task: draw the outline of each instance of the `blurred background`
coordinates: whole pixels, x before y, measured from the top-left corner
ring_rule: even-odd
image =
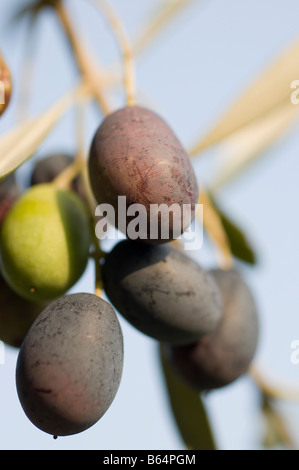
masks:
[[[299,7],[297,0],[225,0],[195,0],[186,2],[136,55],[137,101],[159,112],[173,129],[188,150],[200,142],[238,98],[265,70],[299,39],[298,19]],[[209,189],[226,170],[232,176],[217,185],[216,200],[244,232],[255,252],[257,261],[255,265],[238,261],[238,265],[253,290],[259,308],[261,335],[255,363],[265,371],[263,377],[281,385],[299,387],[299,365],[291,362],[291,343],[299,338],[299,260],[298,241],[299,237],[298,204],[299,195],[298,120],[292,118],[284,133],[275,132],[271,141],[243,171],[236,171],[236,159],[228,161],[225,171],[221,169],[223,145],[213,145],[202,150],[192,160],[200,184]],[[32,425],[25,415],[18,400],[15,385],[15,367],[18,350],[5,346],[5,363],[0,365],[0,449],[157,449],[172,450],[185,448],[171,413],[158,358],[156,342],[138,332],[120,317],[124,337],[125,359],[122,381],[114,402],[101,420],[90,429],[81,434],[55,440]],[[78,72],[60,24],[50,10],[45,10],[32,30],[27,17],[16,23],[11,23],[11,17],[18,7],[27,3],[22,0],[1,0],[0,27],[0,48],[12,72],[14,89],[10,106],[0,121],[0,138],[26,116],[35,116],[46,110],[78,83]],[[272,435],[273,448],[284,448],[273,429],[271,434],[261,410],[261,398],[258,387],[249,375],[225,388],[211,393],[204,399],[218,449],[262,449],[264,436]],[[65,4],[78,33],[102,65],[113,70],[120,59],[118,45],[106,19],[92,1],[68,0]],[[72,107],[59,121],[32,158],[17,171],[19,183],[26,186],[34,160],[52,152],[76,152],[77,139],[75,111]],[[157,9],[163,5],[162,0],[109,0],[123,22],[134,45]],[[299,447],[299,395],[297,400],[278,400],[277,407],[295,446]],[[91,104],[85,114],[85,149],[87,154],[94,133],[103,118],[96,105]],[[213,245],[205,238],[202,249],[192,253],[204,266],[215,266],[218,260]],[[94,272],[92,262],[73,291],[93,292]],[[124,90],[121,83],[114,91],[109,90],[114,109],[125,104]],[[270,74],[265,90],[275,102],[275,77]],[[294,81],[299,79],[299,54],[295,61]],[[244,139],[238,154],[246,153],[248,140]]]

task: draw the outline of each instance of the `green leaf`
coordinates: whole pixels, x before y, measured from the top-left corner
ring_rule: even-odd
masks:
[[[214,196],[209,195],[211,201],[215,209],[218,213],[227,236],[230,246],[232,254],[241,261],[245,262],[254,266],[257,262],[256,255],[249,241],[244,233],[240,227],[238,227],[236,223],[226,214],[220,208],[213,197]]]
[[[174,372],[169,364],[163,355],[162,346],[160,346],[159,355],[170,405],[173,415],[175,421],[182,438],[188,450],[216,450],[216,446],[204,405],[199,393],[198,393],[185,384]]]

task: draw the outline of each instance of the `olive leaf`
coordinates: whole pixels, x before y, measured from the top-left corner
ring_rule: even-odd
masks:
[[[263,394],[262,399],[261,411],[264,419],[265,427],[262,443],[265,448],[271,448],[280,447],[295,450],[296,446],[287,425],[285,421],[281,415],[276,409],[274,405],[269,398]]]
[[[87,92],[86,84],[83,81],[79,86],[61,98],[58,102],[45,112],[33,119],[31,119],[19,125],[0,139],[0,181],[4,179],[13,172],[32,156],[59,119],[74,102]]]
[[[210,188],[213,192],[217,191],[223,186],[229,182],[258,158],[264,155],[265,151],[273,145],[287,133],[295,125],[299,118],[299,106],[294,105],[288,99],[273,111],[264,117],[249,125],[237,132],[229,138],[223,141],[219,148],[219,163],[212,180]]]
[[[176,423],[181,436],[188,450],[216,450],[216,446],[215,442],[209,421],[202,399],[199,394],[187,385],[176,375],[163,355],[163,345],[159,346],[159,356],[170,406]]]
[[[214,209],[218,214],[229,243],[231,252],[233,256],[237,258],[241,261],[254,265],[257,261],[255,252],[248,239],[242,229],[238,226],[236,222],[231,219],[222,209],[216,201],[216,197],[211,194],[209,194],[210,203],[212,204]]]
[[[202,188],[201,189],[199,194],[198,203],[201,207],[202,205],[203,210],[198,210],[196,215],[201,221],[203,228],[207,234],[209,238],[216,246],[221,258],[220,264],[227,269],[233,265],[233,257],[229,240],[221,218],[219,212],[215,207],[207,191]]]
[[[153,40],[157,35],[160,32],[165,28],[166,24],[173,20],[175,16],[179,16],[179,14],[183,9],[185,7],[193,2],[194,4],[194,0],[170,0],[162,2],[163,3],[159,4],[156,10],[150,17],[149,21],[145,22],[147,23],[141,27],[140,33],[135,41],[134,51],[136,55],[141,53]]]
[[[291,82],[298,76],[299,70],[298,60],[299,50],[299,41],[297,40],[276,60],[265,71],[261,76],[257,77],[255,81],[247,88],[241,96],[238,96],[235,102],[221,118],[218,122],[200,141],[195,142],[189,152],[189,156],[194,156],[203,150],[214,144],[218,143],[230,135],[269,113],[273,111],[287,101],[290,103],[291,91]]]

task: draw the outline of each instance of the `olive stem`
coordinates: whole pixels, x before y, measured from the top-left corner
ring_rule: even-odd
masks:
[[[87,162],[84,157],[84,103],[82,99],[78,106],[77,110],[76,129],[76,133],[78,141],[77,155],[76,158],[80,170],[84,194],[93,222],[95,218],[96,201],[91,188],[89,179]]]
[[[81,41],[79,41],[76,33],[69,19],[69,17],[64,7],[60,1],[55,6],[55,10],[71,46],[79,69],[83,76],[88,82],[91,88],[92,92],[104,114],[108,114],[111,110],[111,106],[107,98],[102,92],[103,78],[102,74],[98,66],[95,66],[89,52],[82,45]]]
[[[96,235],[95,228],[95,209],[96,205],[90,186],[88,176],[87,167],[88,166],[84,165],[81,174],[84,189],[84,193],[89,210],[90,215],[91,233],[92,233],[93,245],[94,248],[90,255],[94,260],[95,264],[95,293],[98,297],[102,297],[103,292],[102,273],[100,262],[106,255],[106,252],[102,250],[100,243]]]
[[[65,170],[56,178],[55,183],[58,186],[64,186],[69,185],[73,178],[79,174],[81,174],[85,197],[90,212],[93,238],[94,240],[94,256],[96,271],[95,294],[101,298],[103,292],[100,260],[104,254],[95,235],[94,228],[96,202],[93,196],[90,186],[86,161],[84,159],[84,146],[82,108],[82,104],[77,116],[78,148],[77,155],[74,163]],[[79,41],[63,5],[59,2],[55,8],[63,28],[67,36],[77,62],[79,69],[88,82],[96,99],[104,115],[110,113],[111,107],[99,86],[103,81],[100,71],[94,64],[86,50],[84,49]]]
[[[75,160],[75,161],[66,167],[52,182],[57,188],[64,189],[70,189],[71,184],[74,179],[80,174],[82,167],[82,163],[76,159]]]
[[[124,83],[127,95],[127,105],[131,106],[135,104],[136,85],[135,82],[135,67],[133,53],[133,49],[130,42],[126,31],[123,24],[120,20],[114,9],[104,0],[94,0],[108,20],[116,38],[123,55],[124,75]]]
[[[84,49],[79,41],[65,9],[61,2],[58,2],[55,8],[59,19],[68,39],[76,59],[79,70],[89,84],[96,99],[101,109],[104,114],[109,114],[111,110],[111,106],[108,102],[107,97],[103,94],[102,89],[103,79],[98,67],[96,67],[88,52]],[[58,176],[55,182],[56,185],[64,185],[79,173],[81,174],[85,198],[90,211],[93,238],[94,240],[94,255],[96,272],[95,275],[96,279],[95,284],[95,294],[101,298],[103,291],[101,270],[100,261],[104,254],[96,237],[94,229],[95,213],[96,202],[91,191],[88,175],[88,171],[86,162],[83,157],[84,153],[83,144],[83,135],[81,127],[79,138],[79,146],[77,156],[73,165],[72,165]],[[82,122],[80,117],[77,122],[79,127]]]
[[[69,189],[73,180],[80,174],[84,173],[84,168],[86,167],[86,163],[84,157],[84,133],[83,129],[84,127],[83,106],[82,102],[87,98],[82,97],[79,101],[77,105],[76,122],[76,133],[78,140],[77,153],[73,162],[69,165],[53,180],[53,184],[62,189]]]
[[[78,104],[76,118],[76,133],[78,141],[77,146],[77,154],[75,160],[80,170],[80,174],[86,203],[89,211],[91,228],[94,250],[90,255],[94,259],[95,265],[95,295],[102,297],[103,292],[102,275],[100,262],[102,258],[106,256],[106,254],[102,249],[99,241],[96,236],[94,224],[95,224],[95,215],[96,201],[93,195],[88,174],[88,169],[86,160],[84,158],[84,104],[84,100],[81,100]]]
[[[100,261],[106,256],[106,254],[101,248],[100,243],[96,236],[95,232],[93,229],[94,251],[93,256],[95,263],[95,293],[98,297],[102,297],[103,293],[103,289],[102,272]]]

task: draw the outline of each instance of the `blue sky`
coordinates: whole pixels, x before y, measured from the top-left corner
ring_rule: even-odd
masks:
[[[278,53],[299,36],[298,21],[298,0],[225,0],[203,0],[193,2],[153,43],[137,60],[136,77],[140,91],[139,100],[153,107],[162,114],[186,146],[204,134],[232,101],[268,64]],[[299,367],[290,362],[290,342],[299,339],[298,240],[299,236],[298,205],[299,188],[298,183],[298,128],[295,127],[249,170],[219,192],[221,204],[243,227],[257,250],[259,263],[255,268],[241,267],[256,296],[260,315],[261,335],[257,358],[274,375],[298,383]],[[7,346],[5,353],[5,364],[0,366],[0,449],[184,449],[183,445],[172,420],[156,355],[156,343],[135,330],[120,318],[125,341],[125,358],[122,382],[115,400],[100,422],[82,434],[55,440],[32,425],[25,416],[17,399],[14,376],[17,351]],[[258,396],[251,379],[244,377],[231,386],[213,393],[206,401],[219,447],[225,449],[258,449],[263,428],[258,408]],[[76,70],[63,37],[52,16],[44,15],[41,19],[32,51],[35,57],[29,113],[34,115],[46,109],[77,82]],[[15,82],[15,91],[10,108],[0,122],[0,135],[13,127],[16,121],[26,34],[25,23],[13,30],[5,28],[6,21],[15,1],[1,0],[0,46],[11,68]],[[119,58],[116,43],[100,13],[96,11],[91,1],[69,0],[67,4],[80,31],[84,32],[86,40],[103,64],[113,64]],[[76,142],[74,112],[70,111],[61,120],[44,142],[33,160],[47,152],[65,150],[74,151]],[[135,37],[157,1],[151,0],[113,0],[113,4],[122,18],[131,38]],[[199,179],[208,182],[212,175],[214,156],[213,150],[208,150],[194,165]],[[86,116],[85,136],[87,150],[94,132],[103,117],[93,105]],[[290,426],[299,443],[298,422],[299,408],[294,404],[281,404]],[[90,263],[84,276],[72,291],[93,292],[93,267]],[[216,261],[209,243],[205,242],[202,251],[194,254],[204,265],[213,265]],[[25,180],[31,169],[31,161],[18,172],[19,180]],[[124,94],[121,88],[114,101],[115,107],[124,105]]]

